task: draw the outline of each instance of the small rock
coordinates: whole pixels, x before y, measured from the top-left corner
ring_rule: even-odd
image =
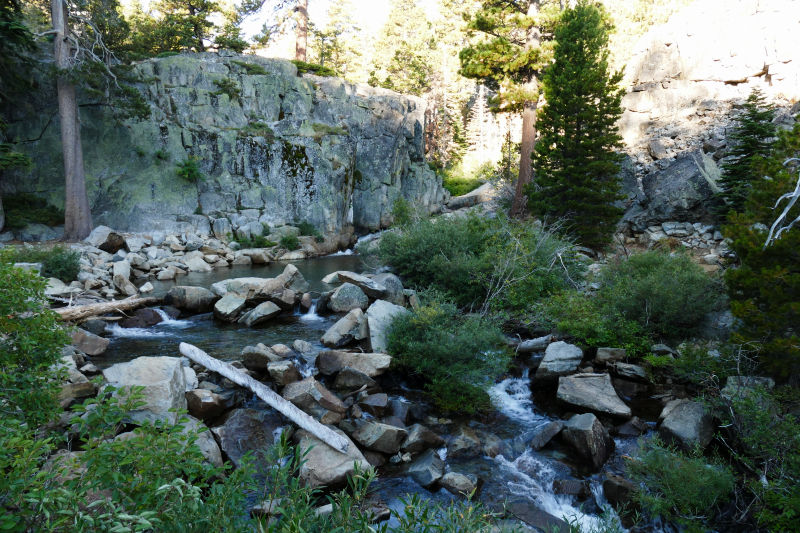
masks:
[[[302,377],[292,361],[283,361],[268,363],[268,371],[273,380],[278,387],[282,387],[301,380]]]
[[[386,408],[388,404],[388,396],[384,393],[369,395],[364,398],[359,400],[358,405],[364,411],[378,418],[383,417]]]
[[[400,450],[400,446],[407,436],[407,430],[371,420],[367,420],[360,424],[358,428],[352,435],[353,440],[370,450],[390,454],[396,453]]]
[[[454,472],[449,472],[442,477],[441,482],[442,487],[454,495],[462,495],[468,497],[470,497],[477,488],[478,481],[476,476],[472,475],[466,475]]]
[[[282,358],[261,343],[257,345],[245,347],[242,352],[242,363],[245,368],[257,372],[266,372],[270,363],[282,361]]]
[[[362,372],[348,367],[346,367],[341,370],[336,379],[333,386],[334,389],[339,389],[352,390],[359,389],[364,386],[369,387],[377,386],[377,383],[371,378]]]

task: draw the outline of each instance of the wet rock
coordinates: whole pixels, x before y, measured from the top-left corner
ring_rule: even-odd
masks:
[[[401,281],[398,276],[390,273],[377,274],[373,279],[373,281],[382,285],[387,289],[384,295],[381,299],[385,300],[393,304],[405,307],[406,301],[405,290]]]
[[[207,420],[212,419],[220,415],[227,409],[233,405],[233,394],[220,395],[205,389],[196,389],[185,393],[189,414],[194,417],[201,420]]]
[[[592,496],[591,488],[589,482],[585,480],[579,480],[569,479],[567,480],[562,479],[558,480],[554,480],[552,485],[554,494],[576,496],[580,502]]]
[[[609,416],[620,419],[627,419],[631,417],[631,410],[618,397],[608,374],[576,374],[578,375],[560,377],[557,398],[559,403],[579,411],[588,411]]]
[[[347,271],[338,271],[338,280],[343,283],[348,283],[356,286],[362,290],[368,297],[374,299],[381,298],[387,291],[386,287],[374,280],[362,275]]]
[[[276,386],[282,387],[301,380],[302,377],[293,362],[285,360],[282,361],[269,363],[267,369]]]
[[[615,371],[620,377],[630,379],[634,381],[646,382],[649,381],[646,371],[640,366],[634,365],[632,364],[618,363],[614,365]]]
[[[470,497],[475,490],[477,489],[478,481],[477,477],[473,475],[466,475],[454,472],[449,472],[442,477],[441,482],[442,487],[452,494]]]
[[[543,531],[549,533],[569,533],[572,531],[568,523],[540,509],[530,500],[523,498],[512,499],[503,506],[506,512],[519,519],[526,524],[533,527],[535,531]]]
[[[180,359],[171,357],[140,357],[129,362],[116,364],[104,370],[103,374],[105,381],[118,387],[144,386],[142,392],[144,405],[138,409],[129,412],[127,416],[135,422],[163,420],[173,424],[177,421],[177,414],[169,409],[186,409],[187,405],[185,396],[186,388],[185,374]]]
[[[215,303],[214,310],[214,316],[219,320],[226,322],[232,322],[236,320],[246,303],[246,299],[241,297],[234,293],[226,293],[220,300]]]
[[[304,430],[298,430],[294,435],[294,441],[300,454],[304,457],[305,461],[300,468],[299,478],[305,487],[320,487],[337,488],[345,485],[348,477],[354,474],[356,465],[366,468],[368,462],[355,444],[348,438],[350,442],[346,453],[342,453],[328,445],[310,433]],[[346,438],[345,433],[338,429],[332,429]]]
[[[419,424],[415,424],[407,428],[407,435],[406,439],[401,445],[400,449],[405,453],[410,453],[415,454],[430,448],[439,448],[444,446],[444,439],[426,427]]]
[[[607,431],[593,414],[587,413],[580,415],[575,415],[569,421],[565,423],[561,433],[562,440],[577,452],[579,456],[587,460],[596,469],[600,468],[612,454],[615,448],[614,442],[609,435]]]
[[[352,435],[353,440],[370,450],[390,454],[395,454],[400,450],[400,446],[407,436],[407,430],[372,420],[367,420],[360,424],[358,428]]]
[[[72,345],[79,350],[91,356],[101,355],[105,352],[111,340],[99,336],[78,328],[71,333],[72,341]]]
[[[215,304],[219,297],[207,289],[200,287],[179,286],[171,288],[164,298],[164,304],[196,313],[203,313],[212,311]]]
[[[460,458],[476,457],[481,455],[482,449],[481,443],[476,433],[471,427],[461,425],[457,427],[453,433],[447,447],[448,451],[448,457],[453,459]]]
[[[275,353],[281,357],[285,359],[291,359],[297,357],[297,353],[290,348],[284,344],[275,344],[269,348]]]
[[[643,421],[637,417],[632,417],[631,419],[616,429],[616,433],[619,437],[628,438],[638,437],[643,434],[648,430],[648,425]]]
[[[339,424],[347,410],[345,404],[312,377],[287,385],[282,392],[282,397],[322,423],[329,424]]]
[[[316,366],[322,374],[331,375],[347,367],[361,372],[372,378],[383,374],[390,366],[392,360],[391,356],[385,354],[367,353],[353,353],[341,351],[323,351],[318,354],[316,361]]]
[[[362,340],[368,337],[367,321],[362,309],[354,309],[338,321],[330,328],[326,332],[321,339],[322,344],[330,348],[339,348],[358,340]]]
[[[612,378],[612,384],[618,395],[622,398],[631,399],[638,394],[643,393],[647,391],[647,385],[640,383],[633,382],[616,378]]]
[[[608,364],[616,363],[616,362],[624,360],[626,356],[626,350],[621,348],[609,348],[606,347],[597,349],[597,354],[595,359],[597,363]]]
[[[125,239],[109,227],[101,225],[95,228],[85,240],[86,243],[99,249],[112,254],[123,248],[125,245]]]
[[[543,425],[536,429],[536,432],[530,441],[529,445],[534,450],[539,451],[557,435],[560,433],[563,428],[564,424],[562,420],[556,420]]]
[[[369,306],[369,299],[363,291],[358,287],[349,283],[345,283],[336,289],[331,295],[327,305],[328,309],[334,312],[348,312],[354,309],[366,310]]]
[[[574,373],[579,366],[583,358],[583,353],[580,348],[562,341],[558,341],[548,345],[543,359],[537,370],[533,383],[537,386],[546,386],[555,385],[558,381],[559,377],[568,375]]]
[[[302,313],[308,313],[311,308],[313,304],[313,299],[310,293],[304,293],[301,298],[299,306]]]
[[[237,322],[249,327],[252,327],[258,324],[268,321],[282,313],[282,310],[277,305],[272,302],[264,302],[253,309],[245,313]]]
[[[370,465],[377,468],[385,465],[387,461],[385,456],[381,453],[369,450],[363,450],[362,453],[365,458]]]
[[[282,361],[281,357],[265,346],[261,342],[255,346],[248,346],[243,349],[242,354],[242,363],[245,368],[257,372],[266,372],[270,363]]]
[[[409,465],[407,471],[408,475],[414,479],[418,484],[424,488],[430,488],[442,479],[444,472],[444,463],[439,456],[434,450],[427,450]]]
[[[362,372],[348,367],[346,367],[341,370],[337,376],[333,386],[334,389],[354,390],[359,389],[364,386],[371,387],[377,386],[377,383],[371,378]]]
[[[90,319],[80,325],[82,329],[91,333],[98,336],[103,334],[106,330],[106,321],[98,319]]]
[[[268,467],[264,462],[263,452],[273,445],[280,429],[286,426],[286,422],[280,414],[275,411],[264,411],[253,409],[236,409],[224,415],[222,419],[218,421],[218,426],[210,429],[225,456],[235,467],[239,467],[244,456],[249,452],[259,468]]]
[[[630,529],[634,524],[633,513],[641,511],[641,506],[636,502],[635,497],[638,489],[637,485],[632,482],[617,475],[608,472],[604,474],[604,479],[602,484],[604,496],[611,506],[618,510],[624,510],[620,516],[623,526]]]
[[[388,396],[384,393],[375,394],[369,395],[359,400],[358,405],[363,411],[379,418],[383,417],[388,403]]]
[[[476,432],[481,441],[483,454],[491,458],[493,458],[503,453],[503,443],[501,439],[493,433],[485,432]]]
[[[705,448],[712,440],[714,428],[711,415],[702,404],[692,401],[685,401],[675,406],[665,418],[658,430],[659,435],[665,443],[672,444],[685,451],[692,451],[698,446]]]
[[[396,417],[404,423],[402,424],[408,424],[410,415],[410,410],[411,404],[404,402],[400,400],[391,400],[389,403],[389,411],[391,415]]]
[[[371,351],[385,353],[387,349],[388,335],[388,331],[391,326],[393,320],[398,316],[410,312],[403,307],[388,302],[383,300],[377,300],[366,310],[366,317],[368,325],[369,344]]]
[[[405,430],[407,427],[400,419],[394,416],[390,415],[382,418],[381,421],[382,423],[396,427]]]

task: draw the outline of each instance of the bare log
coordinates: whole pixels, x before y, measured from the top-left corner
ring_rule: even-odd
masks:
[[[125,311],[133,309],[142,306],[147,306],[161,303],[161,298],[150,297],[148,298],[133,298],[87,305],[67,307],[55,309],[53,310],[60,315],[61,320],[66,321],[80,320],[89,317],[107,313]]]
[[[549,344],[553,341],[554,337],[551,334],[543,337],[523,341],[518,344],[516,348],[517,353],[529,353],[546,349]]]
[[[267,387],[231,365],[210,356],[195,346],[182,342],[179,347],[180,353],[204,367],[221,375],[241,386],[248,388],[268,404],[277,410],[297,425],[313,434],[338,451],[346,454],[349,444],[348,440],[317,421],[277,394]]]

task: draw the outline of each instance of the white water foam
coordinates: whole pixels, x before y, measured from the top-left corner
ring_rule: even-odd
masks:
[[[322,320],[324,318],[317,314],[317,300],[314,300],[311,305],[308,312],[300,315],[300,320],[306,322],[312,322]]]
[[[537,426],[550,421],[550,419],[533,411],[533,403],[531,396],[529,369],[525,368],[521,378],[510,378],[503,381],[490,388],[489,393],[497,409],[506,416],[529,427]]]
[[[162,322],[161,322],[155,326],[163,326],[181,328],[186,328],[191,326],[193,322],[186,320],[180,320],[171,318],[166,312],[161,309],[154,309],[159,315],[162,319]]]
[[[165,331],[156,331],[152,328],[123,328],[116,323],[107,325],[106,330],[114,336],[116,337],[133,338],[144,338],[167,337],[172,335],[172,333]]]
[[[352,249],[346,249],[348,250],[341,251],[334,253],[328,255],[328,257],[341,256],[350,256],[355,255],[355,251]]]

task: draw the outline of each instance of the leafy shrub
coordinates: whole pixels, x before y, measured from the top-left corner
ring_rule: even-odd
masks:
[[[327,77],[334,77],[338,74],[331,68],[316,64],[304,62],[299,60],[290,60],[297,68],[299,74],[310,73],[318,76]]]
[[[706,525],[710,522],[718,508],[727,502],[734,487],[735,477],[730,468],[716,461],[709,464],[700,451],[687,455],[680,452],[675,448],[664,444],[657,437],[645,441],[641,441],[638,456],[632,460],[626,461],[626,470],[631,479],[638,483],[640,488],[635,497],[641,504],[646,513],[653,517],[661,516],[684,527],[688,533],[698,533],[707,531]]]
[[[510,360],[510,355],[503,347],[503,336],[499,329],[489,321],[478,317],[461,315],[455,305],[444,302],[437,296],[414,312],[398,316],[392,323],[388,339],[388,351],[395,357],[395,361],[426,380],[426,387],[438,405],[445,409],[471,411],[490,405],[486,389],[494,383],[494,378],[505,370]]]
[[[50,226],[64,225],[65,215],[64,211],[49,204],[46,200],[32,194],[24,193],[3,196],[3,205],[6,215],[5,227],[12,229],[21,229],[32,223],[38,223]]]
[[[55,277],[66,283],[74,281],[80,272],[80,253],[74,250],[59,245],[51,248],[24,246],[15,248],[8,251],[7,259],[11,262],[23,262],[42,263],[42,275],[46,277]]]
[[[324,238],[314,225],[310,223],[305,220],[295,223],[295,227],[297,227],[300,231],[300,236],[310,236],[314,237],[319,242],[323,242]]]
[[[394,225],[401,226],[407,225],[413,222],[418,218],[416,212],[409,202],[404,197],[400,196],[395,201],[393,204],[391,213]]]
[[[134,149],[138,157],[143,157],[148,153],[142,147],[138,146],[137,145]]]
[[[177,164],[176,173],[178,176],[188,182],[195,183],[204,179],[203,175],[200,170],[198,157],[190,156],[185,160]]]
[[[473,191],[485,183],[493,174],[496,166],[488,162],[476,167],[465,162],[462,162],[454,166],[442,169],[435,169],[437,173],[442,179],[442,184],[454,197],[463,195]]]
[[[287,249],[291,251],[299,249],[302,246],[297,236],[292,234],[290,235],[285,235],[281,237],[280,242],[280,246]]]
[[[169,51],[165,52],[161,52],[154,57],[159,58],[163,58],[172,57],[180,54],[177,52],[172,51]]]
[[[238,131],[237,135],[241,137],[248,136],[260,136],[265,138],[266,140],[271,141],[275,139],[274,131],[265,123],[256,121],[249,123],[246,127],[239,130]]]
[[[243,61],[232,60],[231,63],[239,66],[245,69],[248,75],[268,75],[269,73],[260,65]]]
[[[651,251],[632,255],[629,259],[612,263],[603,271],[601,277],[602,285],[597,295],[601,307],[605,313],[617,315],[625,319],[638,322],[645,332],[668,336],[680,335],[695,330],[706,315],[717,307],[720,301],[720,291],[717,283],[685,254]]]
[[[157,162],[169,160],[170,156],[168,152],[162,149],[158,149],[154,154],[157,160]]]
[[[241,89],[239,85],[236,81],[229,78],[222,78],[214,81],[213,83],[218,87],[218,90],[211,93],[217,96],[224,94],[228,95],[231,101],[238,100],[241,94]]]
[[[265,236],[261,235],[252,235],[249,237],[244,236],[231,239],[234,242],[236,242],[242,246],[242,248],[267,248],[272,247],[277,245],[277,243],[268,240]]]
[[[347,135],[350,133],[346,127],[338,126],[330,126],[325,124],[319,123],[313,123],[312,127],[315,132],[315,139],[320,140],[323,136],[330,135]]]

